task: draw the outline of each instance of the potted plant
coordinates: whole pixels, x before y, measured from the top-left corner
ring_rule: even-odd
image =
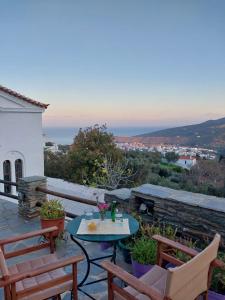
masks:
[[[99,210],[99,213],[101,221],[104,221],[106,213],[109,208],[109,205],[106,203],[99,203],[97,206]]]
[[[156,262],[157,244],[154,240],[145,236],[142,236],[142,237],[136,240],[132,248],[131,254],[132,258],[132,265],[133,273],[136,277],[140,277],[150,270]]]
[[[119,247],[122,253],[124,260],[127,264],[131,264],[132,263],[131,256],[131,250],[134,244],[134,237],[130,237],[126,239],[124,239],[119,241]]]
[[[62,204],[59,200],[51,200],[44,203],[43,203],[40,209],[40,216],[41,226],[43,229],[48,227],[57,226],[58,228],[59,229],[52,233],[54,237],[58,237],[59,235],[63,233],[64,229],[65,217],[65,212],[64,208]]]

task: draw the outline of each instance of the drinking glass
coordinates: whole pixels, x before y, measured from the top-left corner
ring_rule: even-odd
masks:
[[[92,220],[93,218],[93,212],[91,211],[84,211],[85,220],[88,221]]]
[[[122,225],[123,221],[123,215],[122,211],[121,211],[117,209],[115,215],[115,219],[116,223],[121,223]]]

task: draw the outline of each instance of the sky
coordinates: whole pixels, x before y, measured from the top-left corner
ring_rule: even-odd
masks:
[[[0,84],[40,101],[51,104],[42,117],[44,126],[87,126],[97,123],[112,126],[175,126],[194,123],[225,116],[225,0],[78,0],[0,0]]]

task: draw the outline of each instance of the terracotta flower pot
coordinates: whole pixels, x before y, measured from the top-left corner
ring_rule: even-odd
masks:
[[[64,231],[65,217],[64,215],[63,217],[55,219],[46,219],[40,218],[41,224],[42,229],[48,228],[50,227],[57,226],[58,228],[59,229],[53,232],[53,237],[57,237]],[[49,234],[48,235],[47,233],[46,238],[48,238]]]

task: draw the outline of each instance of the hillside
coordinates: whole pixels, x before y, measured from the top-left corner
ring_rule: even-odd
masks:
[[[209,120],[205,122],[198,124],[172,128],[158,131],[141,135],[134,137],[138,140],[143,142],[146,144],[155,144],[159,143],[170,144],[176,144],[188,146],[194,146],[214,148],[225,147],[225,118],[214,120]]]

